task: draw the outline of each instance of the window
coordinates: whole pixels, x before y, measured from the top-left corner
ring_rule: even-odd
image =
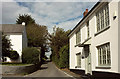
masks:
[[[103,29],[109,25],[109,9],[108,4],[106,5],[97,12],[96,15],[97,21],[96,19],[97,23],[97,32],[101,31]]]
[[[89,20],[87,23],[87,36],[89,39]]]
[[[81,34],[79,29],[76,33],[76,44],[79,44],[81,40]]]
[[[81,67],[81,53],[77,53],[76,55],[77,59],[77,67]]]
[[[111,61],[110,52],[110,43],[107,43],[103,45],[97,47],[98,51],[98,62],[99,66],[107,66],[111,65]]]

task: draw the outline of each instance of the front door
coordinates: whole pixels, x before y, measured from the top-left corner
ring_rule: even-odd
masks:
[[[91,53],[89,47],[89,45],[85,45],[87,46],[84,46],[85,58],[85,74],[91,74],[92,76],[91,63]]]

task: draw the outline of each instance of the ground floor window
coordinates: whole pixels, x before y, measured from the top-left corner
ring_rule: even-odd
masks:
[[[77,67],[81,67],[81,53],[77,53],[76,55],[77,61]]]
[[[106,44],[101,45],[97,47],[98,51],[98,62],[99,66],[110,66],[111,65],[111,61],[110,50],[110,43],[106,43]]]

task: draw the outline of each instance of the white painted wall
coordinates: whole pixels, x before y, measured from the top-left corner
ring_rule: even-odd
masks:
[[[120,2],[119,0],[118,7],[118,38],[119,36],[118,41],[118,45],[119,43],[118,48],[120,48],[120,40],[119,42],[120,38]],[[119,65],[118,70],[119,73],[120,71],[120,49],[118,49],[118,59],[119,57],[118,61]]]
[[[113,16],[115,11],[117,12],[117,17],[118,15],[118,6],[120,7],[120,2],[119,5],[118,4],[118,2],[110,2],[109,5],[109,12],[110,24],[110,28],[103,32],[95,36],[96,30],[96,19],[95,12],[88,18],[89,20],[90,34],[91,38],[90,41],[91,39],[91,44],[90,48],[92,64],[92,71],[98,71],[109,72],[113,72],[118,73],[118,69],[120,74],[120,54],[118,54],[118,18],[120,17],[120,13],[119,13],[119,17],[118,16],[115,20],[113,20]],[[106,43],[109,42],[110,42],[110,46],[111,58],[111,69],[96,69],[96,66],[98,66],[98,54],[96,46]],[[78,47],[75,47],[76,43],[76,35],[74,31],[74,35],[73,33],[70,37],[70,41],[69,39],[70,43],[70,69],[76,69],[75,67],[77,62],[76,61],[76,57],[75,59],[76,53],[77,53],[81,51],[82,53],[82,49]],[[87,35],[87,31],[86,33],[87,27],[86,29],[85,24],[86,23],[82,24],[81,32],[82,42],[86,39]],[[83,58],[81,64],[82,64],[81,68],[78,69],[85,69],[85,61]],[[119,55],[119,59],[118,57]],[[120,25],[120,22],[119,23]]]
[[[75,39],[76,41],[76,34],[75,34],[72,36],[71,37],[69,41],[70,45],[70,61],[69,59],[70,63],[70,69],[83,69],[84,71],[85,67],[85,60],[83,59],[81,59],[81,68],[75,68],[76,65],[77,67],[77,63],[76,54],[80,52],[82,53],[82,48],[76,47],[75,48],[76,43]]]
[[[22,50],[22,35],[10,35],[9,40],[10,38],[12,46],[11,47],[12,49],[17,51],[20,57],[18,61],[22,62],[20,61],[22,61],[21,58],[22,52],[21,54]]]

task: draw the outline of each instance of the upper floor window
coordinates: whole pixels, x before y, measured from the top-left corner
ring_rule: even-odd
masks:
[[[109,66],[111,63],[110,48],[110,43],[107,43],[103,45],[97,47],[98,51],[98,64],[101,66]]]
[[[76,33],[76,44],[79,44],[81,41],[81,37],[80,28]]]
[[[87,21],[87,37],[88,39],[90,35],[89,30],[89,21]]]
[[[97,32],[101,31],[103,29],[109,25],[109,9],[108,4],[106,5],[99,10],[96,14],[97,24]]]

